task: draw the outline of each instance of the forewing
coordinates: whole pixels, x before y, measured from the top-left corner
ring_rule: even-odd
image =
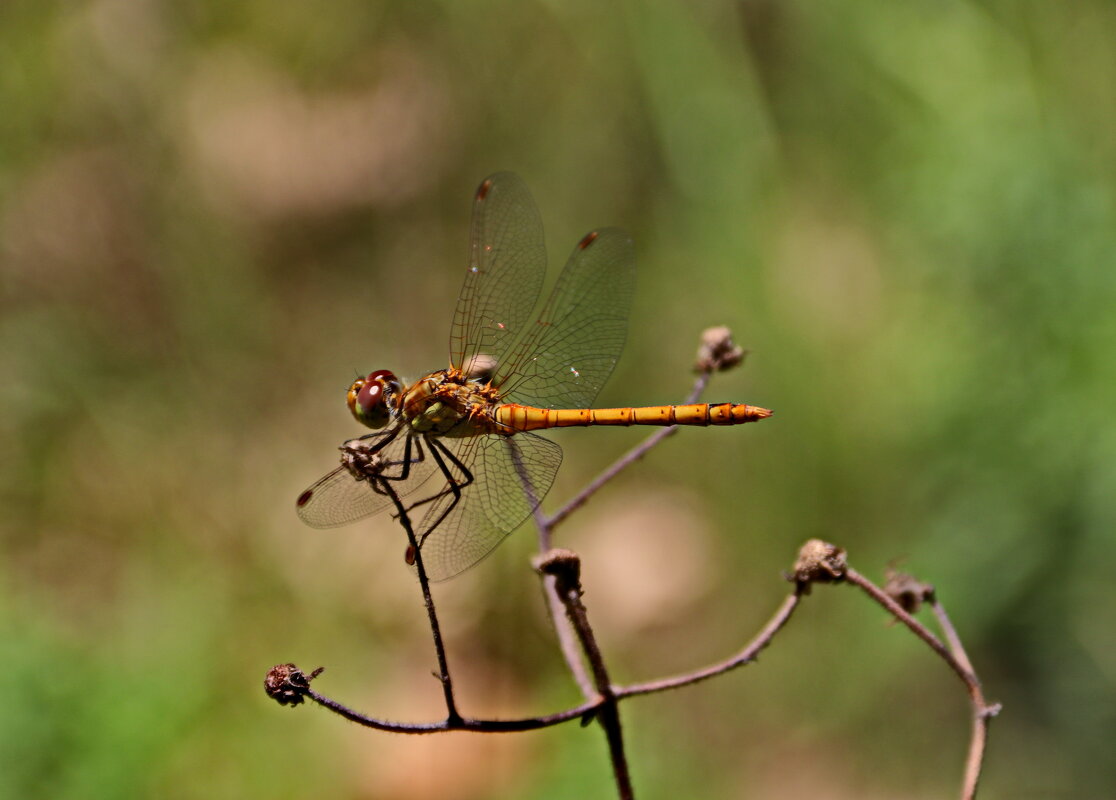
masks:
[[[390,496],[374,491],[372,481],[356,479],[345,466],[340,466],[316,482],[299,496],[295,509],[303,522],[314,528],[333,528],[353,522],[381,511],[391,503]],[[421,486],[435,471],[436,463],[417,441],[412,443],[409,468],[404,474],[404,461],[407,454],[407,433],[401,433],[380,451],[383,459],[382,479],[392,479],[392,486],[402,498]],[[375,441],[374,437],[368,440],[369,447]]]
[[[453,319],[450,338],[450,359],[453,367],[469,369],[475,357],[483,355],[501,362],[531,316],[538,299],[546,271],[545,243],[541,219],[535,203],[522,180],[512,173],[496,173],[482,182],[475,196],[471,227],[469,262]]]
[[[590,406],[612,372],[625,343],[629,312],[634,289],[634,247],[629,234],[617,228],[607,228],[587,234],[575,247],[536,324],[517,347],[511,358],[501,362],[495,379],[506,399],[528,405],[549,408],[581,408]]]
[[[513,530],[532,514],[551,487],[562,459],[561,447],[546,439],[527,432],[508,437],[493,435],[475,437],[459,447],[458,458],[470,465],[475,483],[464,488],[459,502],[433,530],[427,529],[452,505],[453,497],[447,494],[431,506],[418,529],[424,565],[431,580],[443,580],[464,571],[484,558]],[[463,479],[460,471],[454,468],[455,479]]]

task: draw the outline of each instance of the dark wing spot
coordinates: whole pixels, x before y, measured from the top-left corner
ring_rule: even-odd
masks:
[[[313,489],[308,489],[301,493],[296,502],[297,507],[302,507],[306,505],[309,501],[313,495]]]
[[[578,244],[578,248],[584,250],[599,237],[599,232],[595,231],[592,231],[585,236]]]

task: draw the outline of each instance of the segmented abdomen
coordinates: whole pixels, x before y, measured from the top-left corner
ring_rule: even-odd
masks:
[[[746,404],[721,403],[712,404],[669,405],[646,407],[602,409],[545,409],[515,404],[502,404],[496,407],[492,418],[503,430],[526,431],[550,428],[601,425],[655,425],[659,426],[686,425],[700,426],[741,424],[761,420],[772,415],[771,410]]]

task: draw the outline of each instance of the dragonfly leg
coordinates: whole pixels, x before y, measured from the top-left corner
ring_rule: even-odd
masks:
[[[373,444],[364,449],[369,453],[377,453],[393,441],[399,434],[401,429],[397,426],[386,431],[380,431],[362,435],[351,441],[358,441],[363,442],[370,439],[376,440]]]
[[[378,477],[383,480],[398,481],[406,481],[409,476],[411,465],[425,462],[425,456],[421,442],[413,436],[407,435],[403,456],[400,460],[387,462],[382,465],[382,470]],[[400,472],[394,475],[384,474],[386,470],[394,467],[401,467]],[[412,457],[412,450],[416,452]]]
[[[399,474],[391,475],[380,473],[374,479],[369,481],[370,488],[376,493],[385,496],[390,494],[381,482],[392,481],[405,482],[409,477],[411,465],[425,463],[425,453],[421,440],[408,435],[405,445],[403,456],[400,460],[386,463],[385,468],[398,466],[402,467]],[[404,509],[404,513],[408,513],[417,506],[434,498],[428,498]],[[399,513],[392,513],[392,519],[399,519]]]
[[[425,540],[448,516],[461,500],[461,491],[475,480],[470,470],[444,445],[431,437],[426,440],[430,446],[430,453],[447,480],[446,488],[432,496],[419,501],[408,508],[409,511],[421,505],[444,498],[448,495],[452,495],[452,499],[447,506],[431,524],[427,526],[419,541],[420,548]],[[454,476],[446,462],[448,460],[460,473],[462,478],[460,482]]]
[[[451,494],[457,495],[461,489],[471,484],[474,479],[472,474],[467,467],[446,448],[440,445],[441,454],[435,451],[432,444],[431,451],[447,482],[446,488],[409,506],[406,510],[410,511],[418,507],[431,503]],[[442,459],[443,457],[449,460],[462,474],[463,479],[459,481],[455,479]]]

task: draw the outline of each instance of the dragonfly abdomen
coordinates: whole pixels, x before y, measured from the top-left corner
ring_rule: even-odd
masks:
[[[605,409],[546,409],[514,404],[500,404],[494,411],[494,420],[503,430],[528,431],[550,428],[602,425],[652,425],[661,426],[684,425],[700,426],[741,424],[760,420],[772,415],[771,410],[746,404],[721,403],[717,404],[697,404]]]

